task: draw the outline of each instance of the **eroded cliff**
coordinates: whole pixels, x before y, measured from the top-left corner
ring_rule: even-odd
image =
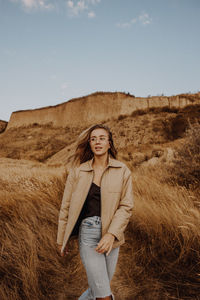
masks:
[[[182,108],[187,105],[200,103],[200,93],[191,95],[185,94],[170,97],[164,96],[156,96],[145,98],[137,97],[131,96],[133,95],[117,92],[97,92],[87,96],[73,99],[55,106],[51,106],[30,110],[17,111],[12,113],[8,124],[7,128],[25,126],[36,123],[42,125],[50,123],[54,126],[60,126],[64,127],[69,126],[81,126],[83,123],[86,127],[91,124],[101,122],[109,119],[116,118],[120,115],[125,115],[130,114],[134,111],[141,109],[145,109],[153,107],[162,107],[166,106],[173,107]]]

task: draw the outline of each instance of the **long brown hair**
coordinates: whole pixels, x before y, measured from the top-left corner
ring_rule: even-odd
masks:
[[[76,143],[75,153],[68,158],[68,161],[72,164],[70,165],[75,166],[87,161],[93,158],[94,155],[90,147],[89,140],[92,131],[95,129],[101,128],[107,131],[109,139],[110,147],[107,152],[114,158],[118,157],[117,156],[117,151],[114,145],[113,139],[112,137],[112,133],[109,127],[105,125],[101,124],[95,124],[83,131],[79,136]]]

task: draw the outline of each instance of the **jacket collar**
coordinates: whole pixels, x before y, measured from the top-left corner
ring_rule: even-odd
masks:
[[[80,170],[87,171],[89,171],[94,170],[92,166],[92,165],[94,158],[93,156],[93,158],[85,162],[80,165]],[[110,153],[108,156],[108,163],[107,167],[120,167],[122,166],[120,162],[117,160],[111,157]]]

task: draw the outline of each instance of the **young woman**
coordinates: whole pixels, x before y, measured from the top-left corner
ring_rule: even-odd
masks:
[[[75,153],[73,156],[73,163],[69,172],[65,187],[60,211],[57,238],[57,243],[62,256],[68,254],[68,248],[67,243],[72,235],[77,235],[79,243],[80,256],[86,271],[89,288],[80,296],[78,300],[87,300],[114,299],[110,286],[110,282],[114,273],[119,253],[119,247],[125,242],[124,237],[124,231],[132,214],[133,204],[133,193],[131,172],[127,166],[116,159],[117,152],[114,146],[111,130],[106,126],[101,124],[97,124],[84,131],[79,137]]]

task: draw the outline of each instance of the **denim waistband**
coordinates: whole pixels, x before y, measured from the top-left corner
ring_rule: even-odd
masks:
[[[93,216],[85,218],[83,220],[89,219],[87,220],[92,220],[97,224],[101,223],[101,217],[99,216]]]

